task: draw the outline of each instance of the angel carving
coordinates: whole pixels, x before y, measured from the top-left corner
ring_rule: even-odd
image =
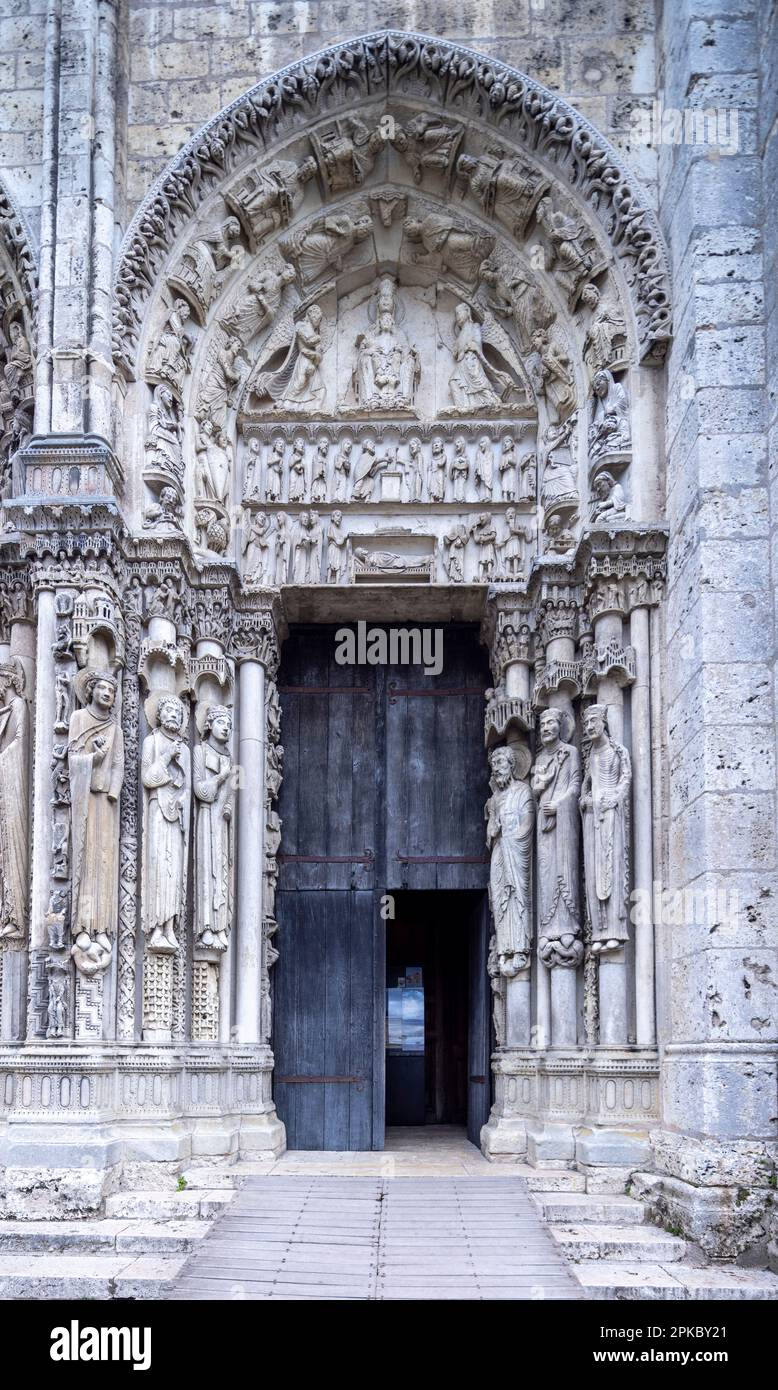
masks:
[[[485,314],[481,325],[474,320],[470,306],[459,302],[454,313],[454,338],[449,340],[443,335],[456,364],[448,383],[455,414],[474,414],[502,409],[510,397],[527,400],[523,371],[518,357],[506,332],[490,313]],[[494,366],[485,355],[486,345],[511,366],[519,381],[511,374]]]
[[[291,313],[284,317],[266,344],[261,358],[249,384],[250,391],[261,408],[271,403],[275,411],[292,409],[303,414],[321,409],[327,390],[320,370],[323,357],[334,335],[334,324],[325,324],[322,308],[315,303],[310,305],[301,319],[295,323]],[[286,348],[285,355],[279,366],[273,369],[268,365]]]
[[[274,320],[280,308],[286,287],[295,279],[293,266],[273,263],[264,267],[259,273],[250,277],[245,290],[219,325],[230,338],[237,338],[246,345]]]

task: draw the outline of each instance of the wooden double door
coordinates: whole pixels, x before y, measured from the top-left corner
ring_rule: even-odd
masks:
[[[467,973],[464,1036],[449,1045],[464,1048],[467,1131],[475,1142],[489,1111],[490,995],[486,964],[489,928],[484,823],[488,775],[483,743],[483,691],[489,683],[488,665],[474,625],[444,626],[442,672],[429,676],[421,665],[338,665],[336,627],[294,627],[284,646],[279,681],[285,761],[280,806],[282,830],[276,910],[280,957],[274,969],[275,1102],[291,1149],[380,1150],[384,1143],[387,953],[397,915],[418,925],[426,913],[437,936],[449,925],[468,938],[458,957]],[[435,1075],[448,1075],[437,1060]]]

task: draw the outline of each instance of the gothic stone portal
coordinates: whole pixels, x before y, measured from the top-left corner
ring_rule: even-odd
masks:
[[[273,1100],[273,1001],[279,1062],[276,1097],[297,1142],[381,1143],[385,945],[374,898],[397,891],[476,894],[490,907],[469,958],[471,1020],[492,999],[494,1104],[479,1137],[486,1153],[540,1163],[646,1165],[659,1107],[651,920],[630,921],[627,900],[662,869],[661,605],[665,575],[659,372],[670,335],[667,260],[653,213],[619,156],[570,107],[517,72],[418,36],[380,33],[307,59],[251,90],[197,133],[152,187],[126,234],[112,286],[114,381],[90,367],[88,436],[40,403],[55,432],[31,434],[34,304],[23,232],[9,214],[2,409],[7,429],[0,655],[2,1058],[8,1210],[23,1213],[25,1172],[40,1159],[53,1209],[86,1142],[92,1161],[73,1205],[96,1210],[121,1163],[282,1149],[286,1137]],[[445,626],[449,648],[440,675],[332,666],[328,626],[360,620]],[[346,988],[354,1051],[326,1018]],[[485,1074],[483,1017],[467,1074]],[[364,1077],[364,1085],[294,1082],[302,1075]],[[19,825],[28,799],[33,813],[32,856]],[[56,1153],[43,1134],[52,1113],[59,1121]]]

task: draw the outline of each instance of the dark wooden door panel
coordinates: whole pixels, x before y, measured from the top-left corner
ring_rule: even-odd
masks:
[[[278,918],[284,932],[284,944],[275,971],[274,1041],[276,1107],[287,1128],[287,1145],[297,1149],[369,1149],[373,1147],[374,1011],[376,988],[373,966],[374,907],[372,892],[296,890],[278,893]],[[376,983],[383,998],[383,980]]]
[[[468,1088],[467,1127],[468,1137],[473,1144],[480,1146],[480,1130],[488,1120],[491,1104],[491,991],[487,968],[490,917],[487,897],[485,893],[472,914],[470,926],[469,957],[468,1045]]]

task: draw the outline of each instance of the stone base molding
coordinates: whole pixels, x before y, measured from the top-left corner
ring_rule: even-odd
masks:
[[[267,1046],[208,1049],[105,1046],[101,1049],[71,1045],[67,1049],[29,1045],[24,1051],[7,1049],[0,1057],[0,1169],[5,1170],[0,1214],[15,1219],[53,1218],[101,1212],[105,1197],[118,1187],[151,1181],[157,1186],[175,1178],[189,1162],[256,1157],[260,1153],[278,1157],[286,1148],[285,1129],[277,1117],[271,1094],[272,1054]]]

